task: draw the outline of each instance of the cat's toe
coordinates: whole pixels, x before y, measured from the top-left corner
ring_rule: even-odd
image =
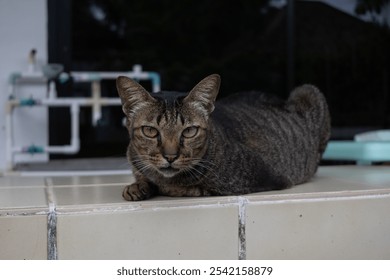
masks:
[[[122,195],[125,200],[132,201],[137,201],[146,199],[150,197],[150,192],[149,192],[147,184],[137,183],[133,183],[135,184],[127,185],[124,189]]]

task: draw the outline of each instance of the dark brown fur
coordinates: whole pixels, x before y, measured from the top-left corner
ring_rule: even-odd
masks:
[[[169,92],[150,94],[136,82],[126,77],[118,77],[117,86],[127,120],[130,141],[127,154],[136,178],[136,182],[125,187],[123,197],[127,200],[142,200],[158,194],[172,196],[238,195],[262,191],[284,189],[307,181],[314,175],[329,138],[330,130],[330,119],[327,105],[323,96],[316,87],[309,85],[301,86],[293,91],[286,102],[257,92],[242,93],[217,101],[215,111],[214,106],[220,83],[220,77],[215,74],[205,78],[188,94]]]

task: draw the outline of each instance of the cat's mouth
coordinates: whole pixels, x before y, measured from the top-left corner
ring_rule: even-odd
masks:
[[[173,166],[169,166],[167,167],[163,167],[159,168],[160,174],[161,172],[163,176],[168,177],[172,177],[177,174],[180,170],[172,167]]]

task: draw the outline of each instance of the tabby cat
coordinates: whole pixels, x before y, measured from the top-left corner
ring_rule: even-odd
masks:
[[[214,74],[203,79],[187,94],[176,92],[162,92],[150,94],[140,85],[132,79],[122,76],[117,78],[117,87],[126,117],[130,141],[127,152],[128,159],[132,166],[136,182],[125,187],[123,197],[127,200],[145,200],[155,195],[184,196],[237,195],[263,191],[284,189],[308,181],[315,173],[330,136],[330,118],[326,101],[321,92],[314,86],[304,85],[294,90],[286,101],[256,92],[239,93],[221,100],[215,103],[220,85],[220,75]]]

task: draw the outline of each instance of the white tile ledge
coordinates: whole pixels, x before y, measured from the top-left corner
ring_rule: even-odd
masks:
[[[176,209],[188,209],[211,208],[229,207],[234,205],[238,206],[242,197],[236,196],[231,196],[227,197],[219,197],[218,199],[207,197],[192,199],[191,198],[180,200],[182,199],[173,199],[165,198],[157,197],[151,200],[139,202],[124,201],[119,203],[103,204],[70,205],[60,206],[56,206],[56,212],[60,215],[86,214],[111,213],[117,213],[137,211],[161,211],[167,209],[171,210]]]
[[[48,259],[90,257],[103,258],[108,256],[95,245],[103,240],[107,241],[105,231],[99,230],[111,224],[113,233],[119,234],[126,240],[135,233],[137,237],[133,241],[142,247],[145,228],[150,227],[155,230],[161,219],[171,225],[157,228],[167,236],[173,235],[172,225],[180,227],[182,223],[177,223],[177,218],[184,223],[182,231],[192,226],[201,232],[205,241],[209,238],[210,233],[205,225],[206,221],[213,230],[218,229],[218,224],[229,225],[230,246],[229,257],[236,257],[242,259],[259,257],[256,247],[260,248],[269,243],[272,248],[265,256],[270,257],[275,244],[283,243],[285,236],[274,238],[275,233],[281,232],[279,227],[296,230],[312,230],[312,236],[317,236],[317,226],[312,226],[314,220],[324,231],[323,240],[329,241],[328,234],[341,244],[353,231],[357,239],[372,242],[380,235],[388,243],[387,236],[390,225],[385,218],[388,212],[390,197],[390,183],[389,168],[377,167],[322,167],[312,181],[286,190],[256,193],[240,196],[203,197],[187,198],[155,197],[149,200],[137,202],[128,202],[121,198],[121,188],[115,180],[123,177],[110,177],[113,181],[111,190],[106,180],[96,181],[91,180],[65,181],[57,180],[57,184],[49,183],[41,187],[46,191],[47,206],[35,207],[31,204],[20,204],[27,207],[13,207],[0,210],[0,218],[20,220],[19,216],[36,217],[42,220],[42,216],[46,216],[46,224],[40,230],[47,235]],[[152,234],[151,238],[163,248],[157,255],[148,255],[145,257],[172,257],[164,246],[165,241]],[[312,251],[305,255],[297,248],[291,246],[292,256],[298,258],[313,257]],[[372,257],[389,256],[376,241],[376,247],[372,250]],[[81,240],[85,240],[81,243],[95,253],[83,256],[84,251],[72,246]],[[178,235],[172,237],[179,238],[184,245],[189,240],[196,240],[199,236],[180,236],[180,230]],[[180,251],[184,249],[188,252],[187,258],[204,256],[204,251],[194,256],[190,247],[176,248]],[[307,244],[300,236],[292,234],[293,244]],[[117,243],[115,239],[110,243],[112,247],[112,258],[118,258],[116,249]],[[90,227],[94,227],[97,233],[96,242],[90,238]],[[351,257],[342,255],[345,250],[334,250],[340,255],[330,252],[328,256]],[[24,187],[29,181],[12,181],[16,186]],[[141,228],[133,227],[134,219],[143,223]],[[2,191],[5,195],[12,186],[7,185]],[[136,257],[143,253],[141,249],[130,256]],[[126,233],[115,231],[117,226],[121,226]],[[369,210],[370,214],[367,219],[360,216]],[[312,217],[312,221],[304,219],[298,213],[304,213],[304,217]],[[267,221],[273,231],[262,226]],[[367,256],[359,252],[354,253],[357,257]],[[62,182],[70,182],[65,188],[61,186]],[[59,194],[67,198],[62,200],[57,200]],[[349,227],[343,227],[347,221],[351,223]],[[352,250],[356,243],[346,247]],[[372,227],[377,230],[364,232]],[[73,237],[72,242],[66,243],[68,239]],[[26,189],[20,188],[25,194]],[[283,257],[281,252],[277,257]],[[189,216],[195,220],[188,220]],[[68,230],[69,225],[74,228]],[[220,251],[225,254],[221,246]],[[9,199],[16,198],[10,195]]]

